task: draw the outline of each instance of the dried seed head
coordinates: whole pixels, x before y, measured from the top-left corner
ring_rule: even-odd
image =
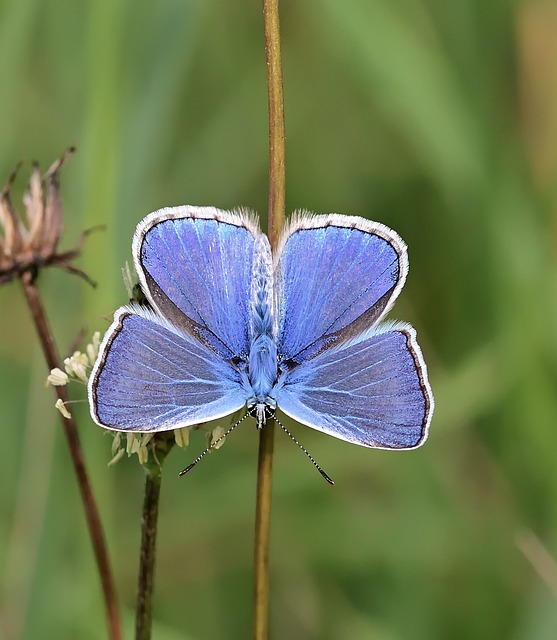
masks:
[[[9,177],[0,194],[0,284],[7,282],[28,272],[35,274],[43,267],[54,265],[76,274],[91,282],[85,274],[69,264],[80,255],[81,244],[75,249],[59,253],[57,247],[63,227],[63,214],[59,188],[58,174],[61,167],[73,152],[75,148],[70,148],[49,168],[45,175],[41,176],[39,165],[34,163],[28,187],[24,195],[23,200],[26,212],[25,221],[17,214],[10,198],[10,190],[19,169],[19,165]]]

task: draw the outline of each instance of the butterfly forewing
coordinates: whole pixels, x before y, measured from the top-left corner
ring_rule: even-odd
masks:
[[[359,218],[333,214],[325,216],[301,216],[294,219],[285,232],[279,248],[275,273],[278,315],[278,348],[280,357],[300,362],[337,342],[354,337],[377,322],[391,307],[404,283],[407,272],[406,247],[398,235],[383,225]]]
[[[208,345],[225,360],[249,353],[250,303],[249,305],[255,238],[261,233],[250,215],[229,212],[207,207],[177,207],[154,212],[139,224],[133,242],[134,262],[142,285],[151,304],[164,317]]]

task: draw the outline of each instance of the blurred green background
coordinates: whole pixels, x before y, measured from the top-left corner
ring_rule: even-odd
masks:
[[[391,316],[414,323],[428,364],[437,405],[427,445],[412,453],[392,453],[355,447],[296,425],[292,429],[336,482],[334,490],[325,484],[302,454],[279,432],[276,441],[271,567],[271,623],[273,639],[553,639],[557,625],[557,390],[556,381],[557,3],[543,0],[282,0],[282,19],[287,138],[287,208],[362,215],[394,227],[409,245],[411,269],[408,282]],[[87,0],[0,0],[0,176],[7,176],[18,160],[39,160],[45,168],[71,143],[79,150],[61,173],[67,223],[63,247],[73,247],[82,229],[104,223],[107,230],[90,236],[79,264],[100,284],[96,290],[53,268],[39,282],[60,348],[66,351],[80,330],[105,330],[113,310],[127,299],[119,271],[129,257],[133,229],[145,214],[164,205],[246,206],[264,213],[267,199],[267,114],[261,7],[257,0]],[[47,372],[17,282],[0,290],[0,424],[2,429],[0,503],[0,570],[2,639],[96,639],[106,637],[100,588],[70,462],[50,390],[43,388]],[[176,475],[205,446],[202,433],[194,434],[188,451],[174,450],[166,463],[161,509],[154,634],[155,639],[235,640],[251,637],[251,581],[257,436],[248,423],[184,480]],[[132,637],[143,477],[135,458],[107,469],[112,439],[89,420],[86,402],[73,405],[113,559],[127,637]],[[28,163],[12,192],[20,199]],[[75,399],[85,399],[85,390],[75,384],[70,390]]]

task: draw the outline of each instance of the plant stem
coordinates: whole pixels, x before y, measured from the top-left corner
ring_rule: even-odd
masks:
[[[268,96],[269,130],[269,192],[268,215],[268,230],[271,246],[275,249],[284,224],[285,210],[285,130],[283,86],[280,41],[279,10],[279,0],[263,0],[263,7]]]
[[[122,636],[113,578],[104,535],[99,514],[88,477],[80,445],[74,418],[66,418],[61,415],[65,436],[67,441],[83,504],[103,592],[110,640],[121,640]],[[21,277],[22,286],[36,328],[47,365],[50,370],[61,365],[53,338],[41,300],[39,292],[34,283],[33,275],[29,272],[25,272]],[[69,400],[66,386],[53,386],[56,396],[65,403]]]
[[[152,452],[145,467],[146,473],[142,523],[142,529],[136,613],[136,640],[150,640],[152,629],[152,610],[154,586],[158,513],[162,476],[162,464],[174,441],[162,436],[160,443],[162,447],[156,449],[156,456]],[[157,446],[157,436],[153,442],[153,447]]]
[[[257,493],[255,531],[254,586],[254,640],[266,640],[268,636],[269,582],[269,552],[272,482],[272,462],[274,439],[274,425],[273,421],[268,421],[260,433],[257,484]]]
[[[279,0],[263,0],[263,8],[268,95],[269,127],[269,189],[268,230],[271,246],[275,249],[284,222],[285,200],[285,138],[283,90],[280,45],[279,12]],[[266,640],[268,636],[269,602],[269,552],[272,482],[272,468],[274,437],[274,423],[269,420],[260,432],[257,486],[255,533],[254,582],[254,627],[253,636],[255,640]]]
[[[136,640],[147,640],[151,639],[152,623],[152,607],[156,550],[156,540],[159,500],[161,484],[161,476],[148,473],[145,480],[145,490],[143,508],[142,533],[136,614]]]

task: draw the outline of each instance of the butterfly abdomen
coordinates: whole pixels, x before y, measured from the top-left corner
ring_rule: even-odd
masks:
[[[249,380],[255,397],[259,400],[264,400],[269,394],[273,386],[277,376],[277,351],[275,342],[270,336],[263,334],[256,338],[252,344],[249,359]]]

